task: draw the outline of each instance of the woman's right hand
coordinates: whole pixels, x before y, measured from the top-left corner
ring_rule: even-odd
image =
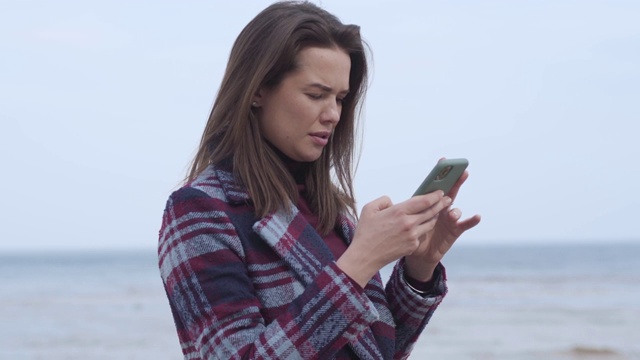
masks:
[[[342,256],[338,259],[337,264],[342,270],[360,285],[364,287],[373,276],[384,266],[404,256],[409,255],[417,249],[428,231],[432,230],[436,223],[439,212],[451,204],[451,199],[443,195],[443,191],[436,191],[425,195],[416,196],[399,204],[394,205],[388,197],[382,197],[367,204],[363,207],[354,236],[350,245]]]

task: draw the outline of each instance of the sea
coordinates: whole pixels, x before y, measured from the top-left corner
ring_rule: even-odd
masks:
[[[409,359],[640,359],[640,243],[627,243],[511,245],[467,245],[454,247],[444,258],[448,278],[449,292],[418,341]],[[0,253],[0,359],[36,360],[111,359],[183,359],[158,269],[155,249],[130,251],[84,251],[29,254],[23,253]],[[383,278],[389,277],[389,267],[382,269]]]

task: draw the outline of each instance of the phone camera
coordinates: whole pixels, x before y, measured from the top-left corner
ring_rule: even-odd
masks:
[[[452,166],[448,166],[444,168],[437,174],[436,179],[438,181],[443,179],[448,175],[452,168]]]

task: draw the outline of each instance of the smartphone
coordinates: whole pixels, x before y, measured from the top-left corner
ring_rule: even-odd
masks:
[[[413,195],[414,196],[426,194],[437,190],[441,190],[447,195],[451,189],[464,172],[468,165],[468,160],[463,158],[457,159],[444,159],[439,161],[431,171]]]

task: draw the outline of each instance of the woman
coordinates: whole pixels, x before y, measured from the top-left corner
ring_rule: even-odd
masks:
[[[395,206],[385,196],[364,206],[356,227],[351,171],[356,117],[366,88],[367,64],[358,26],[341,24],[336,17],[309,3],[286,2],[273,4],[255,17],[243,30],[233,46],[228,66],[185,186],[171,195],[165,209],[159,244],[159,265],[185,359],[394,359],[407,357],[429,318],[446,293],[445,274],[440,260],[458,237],[479,222],[478,215],[461,222],[459,210],[448,208],[467,175],[463,176],[449,196],[437,192],[415,197]],[[378,273],[383,266],[397,262],[385,288]]]

